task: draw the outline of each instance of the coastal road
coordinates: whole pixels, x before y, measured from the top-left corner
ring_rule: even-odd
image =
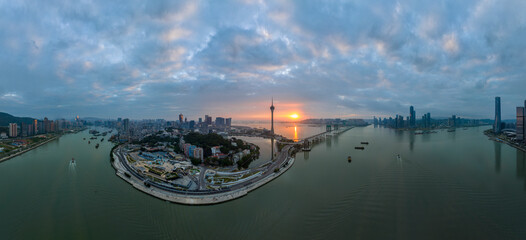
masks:
[[[288,154],[292,146],[287,144],[279,153],[275,160],[268,166],[261,176],[229,187],[227,189],[217,190],[214,191],[205,189],[206,185],[204,176],[205,174],[206,168],[202,167],[200,169],[201,171],[199,175],[199,187],[197,191],[182,191],[168,186],[162,185],[152,181],[149,182],[151,186],[165,191],[182,194],[189,195],[202,195],[219,193],[237,190],[264,179],[268,176],[274,173],[274,169],[279,168],[284,162],[288,160]],[[128,165],[127,161],[121,147],[119,147],[116,152],[118,157],[119,162],[123,165],[128,173],[132,175],[140,181],[144,182],[147,179],[135,171],[132,167]]]

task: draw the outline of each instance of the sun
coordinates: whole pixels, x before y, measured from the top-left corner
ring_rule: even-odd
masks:
[[[299,117],[299,115],[295,113],[289,116],[289,117],[293,119],[298,119]]]

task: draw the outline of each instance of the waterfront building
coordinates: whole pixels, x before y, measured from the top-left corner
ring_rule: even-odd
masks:
[[[410,127],[415,127],[416,125],[416,113],[413,106],[410,106],[410,116],[409,123]]]
[[[452,115],[452,116],[449,120],[449,126],[452,127],[456,127],[456,123],[457,119],[456,120],[456,115]]]
[[[9,137],[17,137],[18,133],[17,131],[17,127],[18,127],[16,123],[9,123]]]
[[[38,121],[36,118],[34,121],[34,134],[36,135],[38,132]]]
[[[500,97],[495,97],[495,115],[493,129],[495,133],[500,133],[501,131],[501,101]]]
[[[273,137],[274,135],[274,128],[273,115],[275,108],[273,104],[273,99],[272,97],[271,108],[270,106],[271,114],[271,133]]]
[[[225,123],[227,127],[231,127],[232,118],[226,118],[225,120],[226,122]]]
[[[431,126],[431,114],[428,112],[426,115],[426,122],[427,120],[426,124],[429,129]]]
[[[516,110],[517,114],[516,119],[516,138],[518,142],[524,142],[525,140],[525,130],[524,126],[525,122],[525,107],[517,107]]]

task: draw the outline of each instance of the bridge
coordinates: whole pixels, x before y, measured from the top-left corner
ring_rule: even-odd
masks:
[[[306,151],[310,151],[311,149],[312,144],[317,143],[324,141],[329,138],[332,138],[333,136],[337,136],[353,128],[354,127],[347,127],[341,128],[337,125],[334,125],[334,130],[332,125],[327,125],[326,130],[326,131],[306,138],[301,140],[297,142],[288,142],[278,141],[278,143],[289,145],[303,145],[303,150]]]

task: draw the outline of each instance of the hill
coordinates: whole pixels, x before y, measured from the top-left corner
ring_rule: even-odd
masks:
[[[33,118],[25,117],[16,117],[9,114],[8,113],[0,112],[0,126],[8,126],[9,123],[16,123],[19,125],[21,125],[21,123],[25,123],[30,124],[34,122],[34,120]]]

